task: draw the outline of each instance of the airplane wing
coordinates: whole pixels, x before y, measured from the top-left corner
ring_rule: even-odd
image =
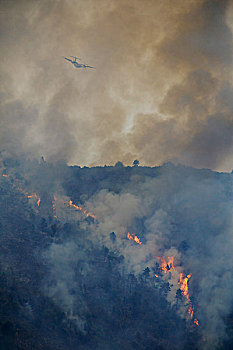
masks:
[[[67,58],[63,56],[63,58],[71,62],[74,62],[72,60]]]

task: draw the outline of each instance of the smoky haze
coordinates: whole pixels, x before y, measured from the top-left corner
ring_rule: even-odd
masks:
[[[44,156],[51,161],[66,160],[71,164],[92,165],[114,164],[118,160],[130,165],[136,157],[145,165],[154,165],[170,160],[194,166],[231,171],[233,140],[232,103],[233,99],[232,76],[232,4],[228,1],[179,1],[160,0],[152,1],[93,1],[46,1],[1,1],[1,78],[2,82],[1,99],[0,147],[15,155],[25,154],[34,157]],[[75,55],[82,58],[82,62],[94,66],[95,70],[78,70],[61,57]]]
[[[116,345],[116,349],[125,348],[125,333],[128,342],[127,324],[135,321],[143,335],[147,327],[140,317],[150,317],[150,303],[160,307],[160,301],[153,302],[153,296],[164,296],[171,310],[161,310],[161,314],[165,316],[167,325],[172,325],[173,331],[169,334],[159,327],[162,323],[158,314],[152,314],[150,335],[163,340],[164,336],[167,341],[161,349],[198,349],[209,350],[232,349],[232,275],[233,267],[232,252],[233,248],[232,229],[232,174],[220,173],[205,169],[199,169],[168,163],[158,167],[125,167],[121,164],[111,167],[69,167],[62,163],[51,164],[45,161],[22,161],[7,158],[2,160],[4,175],[0,177],[2,241],[3,252],[2,265],[18,266],[17,255],[26,271],[31,264],[24,260],[22,256],[29,260],[30,254],[23,254],[15,242],[20,241],[23,249],[32,249],[27,240],[22,244],[22,238],[31,239],[43,278],[39,280],[39,287],[44,296],[48,297],[65,312],[67,319],[75,321],[76,327],[94,343],[93,333],[86,333],[90,329],[90,315],[98,309],[101,313],[92,318],[101,326],[109,319],[103,313],[103,306],[111,319],[99,334],[98,341],[103,343],[97,349],[110,348],[105,336],[113,330],[116,337],[124,346]],[[131,294],[129,285],[121,280],[130,276],[139,280],[147,276],[149,280],[151,295],[143,309],[143,315],[131,313],[142,303],[141,296],[134,299],[133,306],[125,316],[125,323],[119,327],[121,333],[116,333],[117,326],[113,326],[112,303],[104,298],[108,295],[113,295],[117,308],[121,310],[120,301],[126,292]],[[166,274],[157,264],[163,257],[167,263],[170,258],[174,259],[174,269],[169,268]],[[181,292],[180,275],[189,277],[187,284],[189,299]],[[140,349],[157,349],[155,343],[149,343],[144,337],[139,341]],[[120,297],[115,294],[114,289],[120,280]],[[173,323],[175,316],[186,322],[182,325]],[[147,284],[141,284],[142,295],[146,294]],[[190,318],[188,311],[191,304],[195,316]],[[6,243],[13,245],[13,252],[6,249]],[[128,233],[133,237],[137,236],[139,242],[129,237]],[[112,263],[117,260],[119,264],[113,268]],[[131,337],[135,340],[137,335],[131,332]],[[193,322],[196,318],[199,323],[199,327]],[[29,207],[33,211],[34,215],[28,213]],[[90,305],[90,295],[95,299]],[[16,268],[15,276],[21,276]],[[174,332],[177,337],[177,341],[173,340]],[[91,344],[84,349],[93,349]],[[42,245],[38,255],[38,244]],[[16,209],[11,216],[12,207]],[[31,232],[31,226],[37,228]],[[27,288],[32,296],[34,292]],[[189,348],[185,342],[188,338]],[[188,337],[184,342],[184,334]],[[38,198],[42,199],[38,205]]]

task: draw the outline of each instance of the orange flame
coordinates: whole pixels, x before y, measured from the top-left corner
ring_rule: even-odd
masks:
[[[174,257],[168,257],[168,261],[166,261],[165,257],[160,257],[156,256],[156,258],[160,260],[161,264],[160,265],[161,269],[166,273],[169,271],[175,270],[174,263]]]
[[[26,192],[26,194],[29,199],[33,198],[37,199],[37,204],[39,207],[41,199],[40,198],[36,193],[34,193],[30,195]],[[22,190],[21,187],[20,190]]]
[[[54,217],[57,218],[56,211],[56,201],[57,199],[55,195],[54,194],[54,199],[52,203],[53,203],[52,206],[53,211],[54,213]]]
[[[127,236],[127,237],[129,240],[133,240],[133,238],[128,231]]]
[[[127,238],[130,240],[132,240],[136,242],[137,244],[141,245],[142,243],[138,237],[136,235],[132,234],[132,236],[128,231],[127,236]]]
[[[191,277],[191,273],[186,276],[182,273],[179,274],[179,279],[178,284],[181,284],[180,289],[182,293],[185,297],[186,298],[186,302],[189,306],[187,311],[189,316],[190,316],[190,319],[193,319],[194,313],[194,309],[191,303],[189,295],[188,286],[188,282]],[[165,274],[170,271],[173,275],[173,271],[176,271],[174,264],[174,257],[168,257],[167,260],[164,256],[160,257],[156,256],[156,257],[160,262],[160,267],[161,269]],[[196,318],[192,321],[198,326],[199,326],[199,322]],[[159,276],[155,274],[155,278]]]
[[[191,277],[191,274],[188,274],[185,278],[183,273],[180,273],[180,277],[178,282],[181,286],[180,285],[180,289],[182,293],[185,297],[189,306],[187,311],[191,319],[193,319],[194,309],[191,303],[188,291],[188,282]],[[67,205],[76,209],[83,212],[87,217],[91,217],[95,219],[98,218],[93,214],[92,214],[85,209],[84,211],[82,207],[75,204],[69,199],[69,203],[59,199],[54,195],[54,199],[52,202],[52,208],[54,213],[54,217],[57,218],[56,211],[56,201],[62,201],[63,205]],[[164,273],[175,270],[174,263],[174,257],[168,257],[166,262],[165,257],[160,257],[156,256],[156,258],[160,260],[160,267]],[[24,193],[29,198],[33,198],[37,199],[37,205],[39,206],[41,201],[40,197],[35,193],[30,195],[18,186],[18,190]],[[127,236],[128,240],[132,240],[141,246],[142,243],[138,237],[134,234],[130,234],[128,231]],[[199,327],[199,323],[196,317],[193,321]],[[3,174],[2,177],[10,177],[6,174]],[[155,276],[156,278],[160,278],[156,273]],[[154,283],[154,284],[156,288],[156,283]]]
[[[93,214],[89,212],[81,206],[74,204],[71,199],[67,202],[54,196],[53,207],[54,212],[56,212],[56,201],[61,202],[63,206],[67,206],[76,210],[78,210],[82,212],[87,217],[92,217],[93,219],[97,219],[97,217]],[[54,217],[57,217],[55,214]]]
[[[194,311],[192,306],[189,306],[188,311],[188,315],[189,313],[191,320],[193,317]]]
[[[181,284],[180,291],[181,289],[182,294],[186,297],[187,303],[191,303],[188,290],[188,282],[191,277],[191,274],[188,274],[185,278],[183,273],[180,273],[180,279],[178,283]],[[191,319],[193,319],[194,311],[194,309],[192,305],[190,305],[188,309],[188,314],[189,314]],[[193,322],[198,326],[199,326],[199,322],[198,322],[197,318],[194,318]]]
[[[192,274],[187,275],[187,278],[186,276],[185,278],[183,273],[180,273],[180,279],[178,283],[182,285],[181,286],[180,289],[182,293],[186,298],[188,303],[189,301],[190,303],[190,300],[188,292],[188,280],[190,279],[191,275]]]
[[[69,204],[70,207],[73,207],[78,210],[82,211],[83,208],[80,206],[73,204],[74,203],[70,200],[68,204]]]
[[[83,211],[83,212],[86,216],[87,217],[92,217],[94,219],[98,218],[93,214],[89,212],[85,209],[83,210],[83,207],[76,205],[70,200],[69,202],[69,206],[72,207],[73,207],[78,210],[81,211]]]

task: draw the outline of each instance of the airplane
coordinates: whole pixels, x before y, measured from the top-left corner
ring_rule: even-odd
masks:
[[[73,58],[73,60],[65,57],[63,55],[63,58],[69,61],[73,64],[75,68],[94,68],[94,67],[84,64],[82,64],[78,62],[77,61],[77,60],[81,60],[82,59],[74,56],[69,56]]]

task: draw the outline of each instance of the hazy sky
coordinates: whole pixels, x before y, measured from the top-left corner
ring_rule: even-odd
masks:
[[[49,161],[64,159],[70,164],[89,165],[115,164],[118,160],[130,165],[137,157],[142,165],[157,165],[170,160],[194,166],[229,171],[233,169],[233,114],[232,55],[233,5],[231,1],[217,0],[67,0],[12,1],[2,0],[1,5],[1,94],[0,149],[4,148],[12,154],[24,154],[37,157],[44,155]],[[95,70],[78,70],[61,57],[71,55],[81,57],[83,63],[95,66]]]

